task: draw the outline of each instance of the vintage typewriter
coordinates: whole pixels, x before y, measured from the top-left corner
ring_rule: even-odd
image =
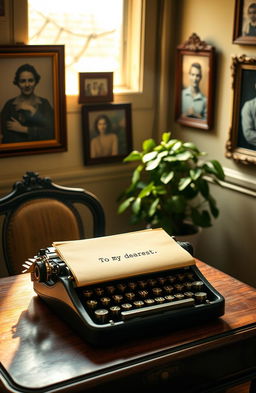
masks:
[[[197,267],[193,257],[191,243],[177,242],[162,229],[155,229],[119,235],[78,241],[54,243],[53,246],[40,250],[37,256],[27,261],[24,265],[31,275],[35,291],[60,317],[64,319],[90,343],[96,345],[106,345],[120,342],[132,337],[144,336],[150,334],[159,334],[164,331],[170,331],[224,315],[224,299],[205,278]]]

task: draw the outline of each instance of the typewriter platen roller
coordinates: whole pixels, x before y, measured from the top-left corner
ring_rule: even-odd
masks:
[[[113,279],[81,286],[77,286],[75,278],[70,269],[57,253],[55,247],[50,247],[40,251],[32,261],[30,270],[35,292],[62,318],[66,320],[78,333],[93,345],[106,345],[120,342],[131,337],[145,336],[145,334],[159,334],[165,331],[171,331],[224,315],[224,299],[206,279],[195,264],[182,267],[168,269]],[[191,244],[184,242],[176,243],[188,252],[192,252]]]

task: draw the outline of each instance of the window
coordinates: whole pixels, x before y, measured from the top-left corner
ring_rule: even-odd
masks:
[[[140,84],[141,39],[137,38],[141,36],[142,18],[142,0],[95,0],[91,1],[71,0],[28,0],[28,43],[38,45],[50,45],[65,44],[66,76],[66,92],[69,96],[78,94],[78,72],[102,72],[113,71],[115,91],[130,90],[139,90]]]

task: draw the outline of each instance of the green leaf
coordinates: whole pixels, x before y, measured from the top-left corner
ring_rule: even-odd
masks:
[[[148,139],[144,141],[142,146],[143,148],[144,153],[146,153],[153,150],[156,145],[155,141],[151,138],[149,139]]]
[[[179,161],[186,161],[193,157],[192,153],[189,151],[185,151],[176,155],[176,159]]]
[[[132,205],[132,209],[133,213],[137,215],[139,213],[141,205],[141,198],[137,197]]]
[[[120,214],[124,212],[130,205],[135,198],[133,197],[131,197],[125,200],[125,201],[121,203],[118,209],[118,213]]]
[[[140,174],[142,170],[144,167],[143,165],[139,165],[134,171],[132,176],[131,183],[133,184],[137,183],[140,178]]]
[[[190,177],[194,180],[192,181],[196,181],[202,174],[203,173],[201,168],[196,168],[194,169],[190,169]]]
[[[146,163],[149,161],[153,160],[158,154],[158,152],[156,151],[152,151],[150,152],[145,154],[142,159],[143,162]]]
[[[179,195],[176,195],[171,198],[171,205],[172,211],[179,214],[184,212],[186,207],[186,201],[184,197]]]
[[[199,150],[195,144],[191,142],[186,142],[182,145],[185,147],[198,153],[199,153]]]
[[[224,180],[225,176],[224,172],[221,165],[218,161],[214,160],[210,160],[212,161],[206,162],[203,166],[204,168],[207,173],[212,174],[218,178],[218,179],[223,180]]]
[[[193,221],[194,224],[201,227],[210,227],[211,225],[211,219],[210,215],[208,211],[204,210],[201,212],[200,213],[197,209],[193,208],[191,211],[191,217]]]
[[[171,133],[170,132],[166,132],[162,134],[162,140],[164,143],[168,143],[169,139],[170,139]]]
[[[139,194],[138,196],[139,198],[143,198],[149,195],[152,191],[154,187],[154,183],[152,182],[150,183],[144,188],[142,190]]]
[[[191,182],[193,180],[189,177],[184,177],[186,178],[181,178],[179,182],[178,187],[179,191],[183,191]]]
[[[173,145],[172,150],[175,151],[179,150],[182,145],[182,142],[180,141],[178,141]]]
[[[215,199],[211,196],[209,196],[209,200],[208,200],[211,213],[212,213],[213,217],[217,218],[219,214],[219,211],[216,205],[216,203]]]
[[[148,171],[150,171],[154,169],[158,166],[161,161],[161,160],[158,156],[156,159],[149,162],[147,164],[145,169]]]
[[[142,156],[143,155],[139,152],[135,150],[133,151],[126,157],[125,157],[123,161],[126,162],[141,160]]]
[[[162,160],[164,161],[169,162],[177,162],[178,160],[177,161],[177,156],[172,156],[170,155],[166,157]]]
[[[197,184],[198,188],[205,199],[208,199],[209,197],[209,186],[208,182],[204,179],[203,180],[202,178],[198,180],[196,184]]]
[[[215,160],[211,160],[211,162],[213,165],[215,169],[216,173],[216,175],[220,180],[224,180],[225,179],[225,175],[222,167],[220,163],[218,162],[220,161]]]
[[[174,172],[172,171],[168,172],[163,173],[160,179],[162,183],[167,184],[171,181],[174,175]]]
[[[159,201],[159,198],[157,198],[157,199],[153,201],[153,202],[149,208],[149,209],[148,213],[151,218],[155,213],[156,212]]]

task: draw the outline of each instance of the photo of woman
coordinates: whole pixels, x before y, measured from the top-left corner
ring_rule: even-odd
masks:
[[[13,83],[20,91],[19,95],[10,99],[6,102],[1,110],[1,143],[12,143],[45,140],[54,139],[54,118],[53,109],[48,100],[35,94],[35,89],[39,82],[41,77],[32,64],[22,64],[16,71],[14,78]]]
[[[118,142],[117,135],[112,132],[112,126],[110,120],[107,115],[99,115],[96,119],[94,123],[94,128],[96,136],[92,138],[91,143],[91,158],[99,157],[103,157],[114,156],[118,154]]]

